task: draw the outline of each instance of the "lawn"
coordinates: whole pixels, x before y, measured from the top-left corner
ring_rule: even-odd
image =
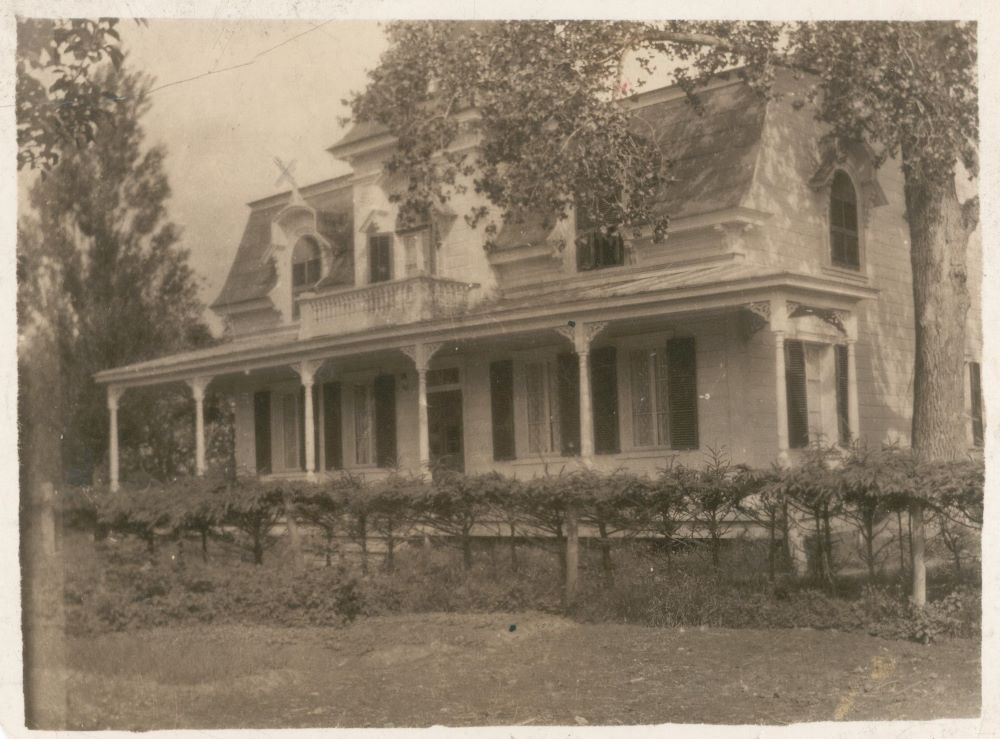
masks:
[[[623,624],[584,624],[550,614],[427,614],[382,616],[363,619],[346,628],[211,625],[159,628],[68,639],[65,666],[51,670],[67,681],[69,729],[125,729],[349,727],[691,723],[789,723],[798,721],[960,718],[978,717],[980,702],[979,640],[946,640],[930,647],[833,630],[653,628]]]

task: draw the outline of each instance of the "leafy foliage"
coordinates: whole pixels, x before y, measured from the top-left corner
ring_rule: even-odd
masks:
[[[117,69],[125,59],[119,45],[118,20],[113,18],[52,20],[33,18],[19,18],[17,25],[16,104],[18,151],[18,170],[25,167],[48,169],[57,164],[64,147],[80,147],[94,140],[100,127],[109,122],[119,92],[103,83],[107,80],[94,75],[95,68],[103,61],[110,61]]]
[[[166,201],[171,191],[164,172],[165,149],[147,146],[140,120],[148,110],[149,78],[123,68],[103,67],[91,73],[93,84],[117,91],[118,97],[87,144],[64,148],[58,163],[30,189],[31,214],[21,218],[18,248],[18,289],[22,334],[33,324],[47,326],[55,336],[61,372],[65,426],[62,430],[64,462],[69,480],[88,485],[107,445],[107,411],[104,391],[92,381],[96,371],[210,343],[209,331],[202,321],[197,281],[188,263],[188,251],[180,246],[180,230],[167,219]],[[173,392],[130,390],[120,408],[123,470],[163,481],[187,472],[193,446],[192,404],[186,387]],[[226,423],[226,413],[210,402],[206,413],[210,431]]]

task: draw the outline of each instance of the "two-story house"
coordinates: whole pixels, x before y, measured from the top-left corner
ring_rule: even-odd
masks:
[[[725,449],[734,460],[764,466],[820,438],[829,441],[906,439],[910,428],[914,340],[911,280],[901,174],[892,161],[875,170],[869,149],[858,144],[839,162],[821,144],[822,130],[807,110],[757,96],[739,80],[716,81],[700,94],[705,111],[699,115],[676,87],[647,92],[627,100],[672,163],[676,183],[660,206],[672,218],[666,242],[610,234],[582,214],[545,229],[540,218],[504,227],[491,245],[463,219],[474,195],[462,196],[418,222],[403,222],[389,197],[393,184],[382,165],[394,139],[374,124],[358,124],[328,151],[351,165],[353,173],[250,203],[248,222],[224,287],[212,307],[227,322],[227,340],[220,345],[101,372],[111,415],[110,479],[118,485],[116,411],[124,390],[135,386],[187,382],[193,391],[197,422],[197,470],[205,471],[203,401],[206,391],[235,396],[237,461],[244,473],[316,476],[343,469],[371,476],[393,467],[419,472],[438,462],[471,472],[495,469],[523,477],[580,463],[650,472],[671,456],[697,464],[706,448]],[[973,286],[967,361],[969,443],[981,443],[979,282]],[[979,244],[973,239],[969,274],[981,274]]]

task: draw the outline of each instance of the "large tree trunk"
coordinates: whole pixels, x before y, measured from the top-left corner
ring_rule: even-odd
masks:
[[[903,150],[906,204],[910,235],[915,327],[914,397],[911,446],[920,462],[950,461],[961,457],[967,445],[963,424],[966,321],[970,303],[967,267],[967,242],[978,221],[978,201],[974,199],[963,205],[959,203],[953,176],[931,180],[917,177],[906,165],[910,158]],[[918,608],[926,603],[926,573],[924,555],[923,505],[916,501],[910,508],[913,536],[911,556],[912,572],[912,596]]]
[[[67,701],[64,671],[64,630],[65,624],[63,590],[64,576],[63,561],[57,549],[57,519],[54,508],[54,485],[62,484],[62,459],[60,441],[62,418],[59,354],[47,329],[42,328],[19,346],[19,391],[18,406],[20,482],[20,512],[24,699],[26,726],[32,729],[58,729],[65,728]]]

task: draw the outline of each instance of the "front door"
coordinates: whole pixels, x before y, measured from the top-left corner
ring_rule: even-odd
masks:
[[[457,389],[428,393],[428,425],[430,460],[432,468],[443,467],[460,472],[464,472],[463,430],[462,413],[462,391]]]

